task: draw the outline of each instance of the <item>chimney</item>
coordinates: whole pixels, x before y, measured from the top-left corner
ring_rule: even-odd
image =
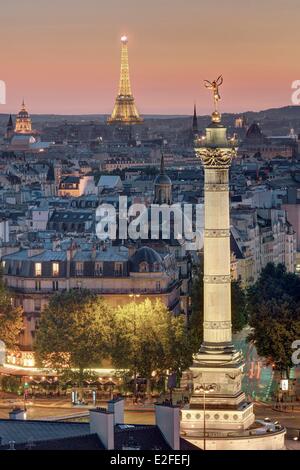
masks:
[[[93,245],[91,253],[91,256],[92,260],[95,260],[97,255],[97,250],[96,245]]]
[[[96,408],[91,410],[90,411],[90,433],[96,433],[107,450],[114,450],[114,414],[107,410],[103,408]]]
[[[9,441],[9,449],[7,450],[16,450],[15,447],[15,441]]]
[[[114,425],[119,424],[123,424],[124,422],[124,399],[120,397],[115,399],[108,402],[108,411],[114,414]]]
[[[170,445],[173,450],[180,450],[180,422],[179,407],[171,405],[161,404],[155,403],[155,412],[156,424],[160,430],[168,444]]]
[[[26,420],[26,410],[19,408],[14,408],[13,410],[9,412],[9,419],[14,420]]]

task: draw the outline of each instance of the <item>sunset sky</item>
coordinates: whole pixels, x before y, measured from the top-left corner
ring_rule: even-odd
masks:
[[[83,113],[111,113],[118,86],[120,54],[120,38],[122,34],[128,34],[131,83],[138,108],[141,114],[190,114],[196,99],[199,114],[206,114],[211,108],[209,93],[203,88],[203,79],[213,79],[222,73],[224,77],[221,108],[223,112],[257,110],[291,104],[291,83],[300,78],[299,46],[300,42],[300,0],[217,0],[213,1],[189,0],[11,0],[1,3],[0,30],[1,59],[0,79],[7,83],[7,105],[0,105],[0,112],[18,112],[23,96],[30,113],[78,114]]]

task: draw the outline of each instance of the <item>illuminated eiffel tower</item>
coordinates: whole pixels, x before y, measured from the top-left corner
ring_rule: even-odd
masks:
[[[119,91],[116,99],[114,108],[110,118],[106,121],[110,124],[114,123],[131,124],[137,124],[143,122],[143,120],[140,116],[135,105],[134,98],[131,91],[130,79],[129,74],[128,51],[128,40],[126,36],[121,36],[121,67],[120,74]]]

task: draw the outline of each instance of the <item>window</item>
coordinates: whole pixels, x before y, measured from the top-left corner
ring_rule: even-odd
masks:
[[[116,276],[122,276],[123,274],[123,264],[121,263],[115,263],[114,270]]]
[[[35,263],[35,276],[41,276],[42,274],[42,267],[41,263]]]
[[[2,267],[5,268],[5,265],[6,263],[3,259],[2,263]]]
[[[40,281],[36,281],[35,284],[35,289],[36,291],[40,291],[41,289],[41,282]]]
[[[76,275],[78,276],[82,276],[83,274],[83,262],[77,262],[76,265]]]
[[[36,312],[40,312],[41,310],[41,299],[35,299],[34,302],[34,311]]]
[[[53,281],[53,291],[58,291],[59,287],[58,281]]]
[[[55,262],[52,265],[52,275],[55,276],[59,276],[59,263]]]
[[[98,276],[102,276],[103,274],[103,263],[101,262],[96,262],[95,265],[95,275]]]
[[[148,272],[149,270],[149,266],[147,262],[141,262],[139,266],[139,271],[142,272]]]
[[[160,283],[161,282],[156,282],[156,291],[159,292],[161,288]]]

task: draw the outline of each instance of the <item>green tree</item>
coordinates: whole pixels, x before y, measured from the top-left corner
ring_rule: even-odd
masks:
[[[34,346],[39,363],[46,365],[71,378],[81,388],[85,379],[91,376],[90,368],[98,366],[102,359],[108,356],[113,327],[113,317],[111,309],[103,299],[87,290],[71,290],[54,295],[41,315]]]
[[[4,376],[0,377],[0,384],[1,390],[7,392],[12,393],[19,394],[23,391],[22,386],[22,379],[21,377],[13,376]]]
[[[0,275],[0,338],[5,344],[7,349],[14,349],[18,347],[19,336],[21,331],[23,327],[22,308],[20,307],[15,308],[13,305],[13,295],[5,286],[3,280],[1,272]]]
[[[192,312],[189,323],[190,335],[194,354],[198,351],[203,339],[204,303],[203,275],[203,264],[202,263],[194,269],[192,288]],[[232,329],[234,333],[241,331],[247,324],[248,318],[247,319],[246,296],[245,291],[243,290],[239,281],[231,281],[231,299],[232,321]]]
[[[276,265],[269,263],[262,271],[260,276],[256,283],[248,289],[247,298],[247,306],[249,318],[249,325],[253,328],[247,339],[254,343],[260,356],[264,357],[268,363],[274,364],[277,370],[285,374],[289,377],[290,369],[293,365],[291,360],[293,351],[291,347],[293,341],[300,338],[300,280],[298,276],[292,273],[287,273],[284,265],[280,264]]]
[[[111,353],[113,364],[120,369],[128,369],[134,377],[138,374],[147,380],[147,394],[150,395],[151,387],[152,374],[154,371],[157,377],[165,375],[167,370],[178,373],[187,368],[192,363],[192,352],[185,323],[184,316],[173,316],[164,304],[158,298],[154,303],[147,299],[143,302],[139,303],[132,302],[123,306],[118,308],[115,313],[116,317],[113,346]]]
[[[240,281],[233,280],[231,283],[231,297],[232,319],[232,330],[234,334],[242,330],[246,326],[248,322],[248,318],[246,302],[246,294],[245,290],[241,286]]]

